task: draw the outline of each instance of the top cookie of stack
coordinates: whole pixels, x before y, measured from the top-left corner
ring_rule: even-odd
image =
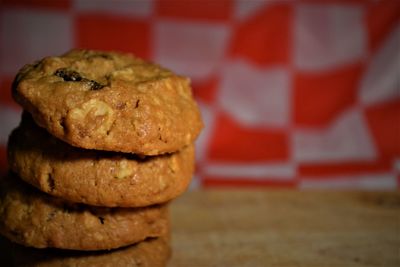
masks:
[[[190,87],[189,80],[157,65],[142,60],[131,55],[109,52],[105,53],[101,52],[84,50],[74,50],[59,57],[49,57],[30,65],[25,66],[18,74],[13,85],[13,97],[26,111],[30,112],[35,122],[56,137],[74,146],[89,149],[123,152],[141,155],[157,155],[178,151],[194,142],[203,126],[198,108],[192,96]]]

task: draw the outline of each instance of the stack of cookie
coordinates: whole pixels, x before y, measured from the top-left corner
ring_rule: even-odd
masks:
[[[20,125],[10,136],[8,147],[8,160],[12,173],[1,180],[0,195],[0,232],[9,239],[22,245],[40,248],[49,247],[76,250],[106,250],[126,246],[154,237],[169,238],[168,203],[185,191],[192,177],[194,166],[194,142],[203,126],[198,108],[192,96],[189,80],[157,65],[142,60],[132,56],[118,53],[81,50],[74,50],[59,57],[49,57],[25,67],[18,73],[12,87],[14,99],[25,109]]]

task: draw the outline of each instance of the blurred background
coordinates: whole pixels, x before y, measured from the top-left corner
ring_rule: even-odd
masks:
[[[264,187],[306,189],[336,189],[397,190],[400,182],[400,1],[339,0],[279,1],[245,0],[186,0],[174,1],[150,0],[0,0],[0,170],[6,172],[6,144],[9,132],[19,123],[21,109],[13,101],[10,94],[10,86],[17,71],[25,64],[46,56],[61,54],[72,48],[86,48],[130,52],[163,65],[191,78],[194,94],[199,103],[206,126],[197,143],[197,169],[192,188],[229,187]]]

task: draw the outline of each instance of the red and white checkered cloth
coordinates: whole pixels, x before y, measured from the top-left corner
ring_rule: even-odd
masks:
[[[400,1],[338,0],[318,1],[204,0],[178,1],[70,0],[66,1],[36,0],[3,0],[0,13],[0,71],[1,97],[0,120],[1,166],[5,169],[5,145],[9,131],[18,123],[20,109],[11,100],[10,85],[18,69],[26,63],[45,56],[60,54],[74,47],[126,51],[150,59],[192,78],[195,95],[201,107],[206,126],[197,143],[197,169],[194,186],[272,186],[302,188],[399,189],[400,158]]]

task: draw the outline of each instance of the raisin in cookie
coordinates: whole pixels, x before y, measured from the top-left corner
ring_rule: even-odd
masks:
[[[114,207],[137,207],[163,203],[177,197],[185,191],[192,177],[194,166],[194,146],[190,145],[175,153],[141,158],[135,155],[131,154],[80,149],[69,145],[53,137],[43,129],[35,125],[29,114],[24,113],[19,127],[11,134],[8,145],[8,158],[10,168],[19,175],[22,179],[47,193],[70,201],[99,206]]]
[[[40,248],[51,247],[55,248],[79,250],[101,250],[117,248],[138,242],[150,237],[164,236],[169,230],[169,222],[167,204],[151,206],[144,208],[96,208],[79,204],[69,203],[53,197],[41,192],[27,184],[23,183],[16,175],[11,174],[0,178],[0,233],[12,241],[25,246]]]
[[[193,142],[203,126],[198,108],[193,98],[188,78],[177,75],[157,65],[142,60],[128,54],[82,50],[74,50],[58,57],[47,57],[35,63],[22,68],[15,79],[13,85],[13,95],[15,100],[31,113],[36,123],[45,128],[53,135],[73,145],[81,148],[125,152],[146,155],[156,155],[179,150]]]

